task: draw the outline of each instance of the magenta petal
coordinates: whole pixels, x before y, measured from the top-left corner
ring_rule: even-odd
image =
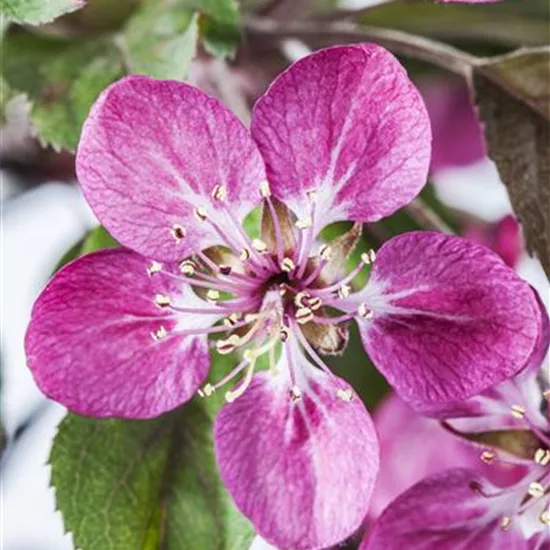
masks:
[[[236,117],[215,99],[184,83],[172,81],[160,81],[142,76],[130,76],[111,85],[100,97],[94,106],[84,127],[77,155],[77,174],[87,199],[99,219],[120,243],[147,256],[167,260],[177,260],[221,240],[208,222],[200,222],[193,213],[195,207],[202,207],[219,222],[220,211],[227,205],[239,222],[260,200],[259,185],[265,178],[263,161],[248,132]],[[217,201],[211,196],[216,186],[223,186],[227,194],[225,201]],[[185,238],[176,239],[171,232],[178,227],[184,228]]]
[[[307,191],[317,190],[315,221],[318,228],[335,220],[374,221],[390,214],[410,201],[425,184],[430,160],[431,133],[426,109],[418,92],[397,60],[389,52],[372,43],[323,49],[298,61],[278,77],[257,103],[253,111],[252,134],[263,155],[274,194],[289,205],[299,217],[310,215]]]
[[[209,355],[205,336],[177,336],[170,333],[177,326],[179,330],[192,323],[195,328],[202,322],[207,326],[217,318],[200,319],[174,316],[154,304],[156,292],[167,295],[180,304],[199,300],[185,284],[178,283],[159,273],[149,277],[146,259],[128,250],[114,249],[90,254],[73,262],[60,271],[49,283],[36,302],[26,337],[28,364],[41,390],[47,395],[75,412],[96,417],[111,417],[144,418],[156,416],[179,405],[191,397],[205,377],[209,366]],[[169,334],[156,342],[151,335],[163,327]]]
[[[493,492],[498,490],[470,471],[463,469],[454,469],[426,479],[417,484],[393,501],[368,533],[366,538],[359,550],[387,550],[391,549],[436,550],[528,550],[527,543],[514,522],[508,530],[501,529],[500,522],[502,517],[513,511],[516,500],[506,496],[489,498],[484,497],[472,487],[476,484],[486,492]]]
[[[368,284],[360,296],[374,313],[373,321],[359,319],[361,335],[369,355],[401,397],[415,409],[435,414],[437,409],[472,396],[516,374],[529,360],[540,334],[541,320],[537,301],[529,286],[523,281],[490,250],[460,238],[431,232],[411,232],[391,239],[380,249]]]
[[[310,382],[310,394],[305,393],[299,402],[291,402],[289,380],[263,373],[255,376],[249,389],[234,402],[225,406],[216,419],[215,432],[216,454],[223,481],[240,509],[252,522],[260,535],[278,548],[301,550],[325,548],[342,541],[359,528],[368,510],[368,506],[378,468],[378,445],[372,422],[362,402],[356,397],[350,401],[337,397],[338,389],[350,389],[344,381],[321,373]]]

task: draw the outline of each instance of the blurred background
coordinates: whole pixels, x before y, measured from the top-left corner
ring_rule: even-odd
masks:
[[[145,48],[157,48],[149,36],[140,38],[138,17],[144,16],[145,0],[90,0],[84,8],[43,26],[19,25],[2,20],[2,107],[0,152],[1,174],[1,364],[0,393],[2,465],[2,549],[7,550],[71,550],[71,537],[65,534],[49,483],[48,455],[57,424],[66,411],[42,396],[25,364],[23,341],[33,301],[67,251],[83,240],[97,223],[82,196],[74,175],[74,153],[80,126],[95,95],[112,79],[107,56],[92,59],[99,72],[82,75],[77,71],[93,67],[83,50],[108,36],[114,49],[120,32],[132,32],[132,40],[146,39]],[[487,158],[483,136],[466,86],[460,78],[421,62],[402,58],[426,100],[434,131],[434,149],[430,182],[418,201],[385,221],[365,228],[365,239],[375,247],[392,235],[420,227],[451,230],[492,248],[536,288],[548,308],[549,286],[539,262],[527,253],[521,229],[494,164]],[[336,12],[363,24],[407,31],[447,42],[478,55],[497,55],[520,47],[548,43],[549,1],[508,0],[493,6],[436,5],[430,2],[296,1],[243,2],[243,12],[269,18],[284,25],[287,21],[331,20]],[[191,53],[175,41],[180,31],[160,17],[154,34],[164,48],[174,48],[170,62],[177,65],[180,57],[192,57],[186,79],[222,100],[247,123],[251,106],[278,72],[305,53],[329,42],[320,35],[314,39],[265,37],[244,23],[239,37],[202,43]],[[383,379],[365,361],[359,346],[353,342],[339,367],[352,382],[372,409],[383,399],[386,389]],[[71,87],[76,80],[91,96],[76,102]],[[79,57],[70,71],[58,60],[75,55]],[[40,110],[31,111],[32,102],[39,102]]]

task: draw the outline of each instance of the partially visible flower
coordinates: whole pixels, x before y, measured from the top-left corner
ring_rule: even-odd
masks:
[[[277,547],[307,550],[332,546],[352,534],[366,515],[378,467],[378,443],[370,416],[351,388],[327,368],[321,354],[341,352],[347,341],[347,324],[356,320],[367,352],[400,395],[417,409],[435,411],[455,400],[470,397],[519,371],[531,355],[541,327],[533,292],[491,251],[458,238],[429,232],[406,233],[385,243],[378,253],[365,250],[358,265],[346,275],[340,266],[357,239],[360,223],[377,221],[410,201],[426,182],[430,150],[430,129],[422,100],[396,59],[377,45],[357,45],[325,49],[300,60],[279,76],[255,106],[250,134],[223,105],[187,84],[132,76],[109,87],[96,103],[84,127],[77,157],[77,172],[86,197],[100,221],[127,249],[103,251],[75,260],[56,275],[36,302],[26,340],[29,365],[42,391],[77,413],[100,417],[149,418],[179,406],[197,393],[206,397],[242,375],[242,379],[224,394],[228,402],[215,421],[215,445],[221,476],[233,498],[263,538]],[[208,372],[211,346],[219,354],[240,353],[239,362],[221,380],[201,386]],[[335,243],[318,242],[320,229],[340,219],[359,223]],[[242,227],[246,214],[261,204],[263,208],[260,239],[251,239]],[[356,293],[351,284],[358,273],[371,268],[369,283]],[[269,370],[255,373],[261,356],[268,357]]]
[[[549,411],[550,391],[548,364],[546,359],[540,371],[541,359],[548,349],[548,315],[544,312],[545,328],[531,362],[522,373],[512,380],[507,381],[447,413],[449,426],[475,449],[480,459],[490,468],[515,468],[506,486],[499,486],[490,480],[493,476],[490,470],[483,476],[477,467],[451,469],[426,478],[396,498],[386,509],[368,534],[361,548],[365,550],[380,550],[400,547],[406,543],[407,548],[429,550],[479,548],[485,550],[532,550],[548,548],[550,544],[550,427]]]

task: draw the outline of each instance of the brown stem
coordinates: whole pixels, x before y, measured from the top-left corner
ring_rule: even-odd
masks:
[[[440,216],[421,199],[417,198],[405,207],[413,219],[424,229],[429,229],[449,234],[453,234],[454,232]]]
[[[324,42],[337,41],[347,42],[354,41],[374,41],[398,54],[421,60],[462,76],[466,78],[470,77],[472,67],[478,62],[478,58],[458,49],[440,42],[426,38],[391,29],[366,26],[358,26],[345,22],[326,23],[322,22],[286,22],[282,24],[271,19],[254,17],[249,15],[244,18],[244,26],[248,33],[265,38],[266,36],[281,39],[287,38],[312,39],[318,39]]]

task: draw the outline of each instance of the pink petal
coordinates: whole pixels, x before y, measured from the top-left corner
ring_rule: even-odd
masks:
[[[217,318],[198,319],[182,314],[175,316],[154,304],[155,294],[160,293],[170,296],[179,305],[199,300],[186,285],[158,273],[151,277],[147,273],[147,261],[139,255],[125,249],[112,249],[87,255],[69,264],[52,279],[35,303],[26,338],[28,364],[41,390],[47,395],[77,413],[99,417],[146,418],[156,416],[187,401],[205,378],[209,365],[206,336],[177,336],[169,334],[171,330],[212,324]],[[169,333],[165,338],[155,342],[151,335],[162,326]]]
[[[268,177],[275,195],[290,206],[300,219],[311,214],[307,191],[317,189],[315,220],[317,228],[342,219],[365,222],[377,220],[392,213],[416,196],[425,183],[430,159],[431,136],[428,117],[422,99],[401,65],[389,52],[372,43],[323,49],[298,61],[277,78],[253,109],[252,132],[266,162]]]
[[[528,550],[527,543],[513,521],[510,530],[501,530],[500,523],[502,516],[511,514],[517,501],[505,495],[499,498],[486,498],[472,488],[472,483],[477,483],[486,492],[494,492],[498,490],[468,470],[455,468],[422,481],[398,497],[385,511],[369,533],[359,550],[385,550],[402,548],[420,550]]]
[[[439,421],[426,417],[414,412],[396,394],[391,394],[375,413],[374,420],[380,443],[380,470],[371,502],[370,513],[371,517],[377,517],[391,501],[401,493],[426,477],[452,468],[467,467],[488,475],[502,473],[496,464],[489,466],[480,460],[480,450],[455,436],[443,428]]]
[[[123,244],[145,255],[166,260],[178,260],[221,240],[209,222],[199,222],[193,213],[195,207],[204,207],[210,214],[210,218],[218,221],[231,232],[236,233],[222,213],[225,204],[229,207],[237,221],[241,221],[251,208],[260,202],[259,185],[265,178],[263,161],[247,130],[222,104],[197,89],[181,82],[156,80],[142,76],[130,76],[111,85],[100,97],[94,106],[84,127],[77,155],[77,174],[87,199],[99,219],[114,237]],[[212,193],[217,185],[225,187],[228,196],[224,202],[214,200]],[[181,226],[187,236],[178,240],[171,234],[174,226]]]
[[[340,542],[352,534],[361,524],[368,510],[368,506],[378,468],[378,445],[372,422],[359,397],[347,402],[336,395],[339,389],[350,389],[344,381],[319,373],[310,384],[311,393],[304,393],[300,401],[292,402],[290,398],[290,383],[288,378],[263,373],[255,376],[250,388],[234,402],[225,406],[216,419],[215,431],[216,453],[222,478],[240,510],[251,520],[259,534],[271,544],[283,549],[306,550],[324,548]]]
[[[391,239],[380,249],[367,286],[359,296],[374,313],[373,320],[359,320],[363,342],[371,358],[400,396],[415,409],[435,414],[438,408],[468,398],[516,374],[526,364],[536,345],[541,325],[538,304],[531,289],[491,251],[460,238],[431,232],[411,232]]]

